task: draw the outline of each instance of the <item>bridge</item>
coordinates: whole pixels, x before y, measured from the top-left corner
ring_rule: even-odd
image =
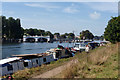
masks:
[[[49,42],[50,40],[50,36],[36,36],[38,35],[34,36],[25,36],[24,34],[23,38],[23,42]]]

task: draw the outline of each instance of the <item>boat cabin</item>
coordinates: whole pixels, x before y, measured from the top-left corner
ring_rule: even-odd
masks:
[[[89,42],[88,44],[90,48],[90,49],[94,49],[100,46],[100,43],[96,42]]]
[[[76,43],[74,45],[74,49],[77,51],[81,51],[79,52],[85,51],[86,47],[86,44],[84,43]]]
[[[61,58],[66,58],[74,56],[72,54],[72,52],[71,52],[67,49],[63,48],[65,49],[60,49],[54,48],[56,49],[51,49],[47,51],[46,52],[46,53],[53,54],[54,60],[57,60]]]
[[[0,71],[1,69],[0,73],[1,71],[0,76],[9,75],[7,74],[12,74],[12,73],[17,71],[20,70],[24,69],[24,68],[20,66],[22,65],[21,58],[17,57],[12,57],[14,58],[8,58],[0,60]]]
[[[54,61],[53,54],[41,53],[39,54],[28,54],[18,55],[14,55],[12,56],[21,57],[22,58],[24,67],[26,68],[30,68],[40,66],[43,64],[46,64],[52,62],[50,61]]]

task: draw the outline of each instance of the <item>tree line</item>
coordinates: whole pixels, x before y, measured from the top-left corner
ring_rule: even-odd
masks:
[[[35,29],[32,28],[28,29],[24,29],[24,35],[29,36],[37,36],[35,35],[40,36],[50,36],[51,40],[52,38],[53,40],[54,36],[50,31],[40,30],[42,29]]]
[[[27,35],[33,36],[37,36],[35,35],[42,36],[50,36],[51,40],[52,38],[53,40],[54,36],[57,36],[57,38],[64,39],[75,39],[75,34],[73,33],[67,33],[63,34],[57,33],[52,34],[50,31],[47,31],[39,29],[32,29],[34,28],[27,29],[23,29],[23,27],[21,27],[21,23],[19,18],[15,19],[12,17],[7,18],[4,16],[0,16],[1,19],[2,17],[2,39],[5,40],[18,40],[23,38],[23,35],[29,36]],[[82,40],[84,36],[86,39],[93,39],[94,35],[88,30],[80,32],[80,37]]]
[[[50,31],[47,31],[39,29],[32,29],[34,28],[27,29],[23,29],[23,27],[21,27],[21,23],[19,18],[15,19],[12,17],[7,18],[4,16],[0,16],[0,17],[2,20],[2,39],[5,40],[18,40],[23,38],[23,35],[29,36],[27,35],[33,36],[37,36],[35,35],[42,36],[50,36],[51,39],[53,39],[55,34],[57,33],[52,34]],[[68,35],[68,39],[69,38],[73,39],[75,35],[71,33],[67,34],[69,33],[66,33],[65,36],[64,35],[60,35],[60,33],[57,34],[59,34],[61,38],[66,38]]]
[[[60,39],[74,39],[75,38],[75,34],[73,33],[67,33],[59,35],[61,34],[59,33],[54,33],[54,35]]]
[[[15,40],[22,39],[23,37],[23,35],[28,35],[35,36],[35,35],[42,36],[50,36],[51,40],[52,39],[56,36],[57,38],[64,39],[75,39],[75,34],[73,33],[67,33],[63,34],[57,33],[52,34],[50,31],[47,31],[39,29],[34,29],[32,28],[28,29],[24,29],[21,27],[21,23],[19,18],[15,19],[12,17],[7,18],[4,16],[0,16],[0,19],[2,19],[2,39],[5,40],[3,39],[8,40]],[[112,17],[108,22],[108,24],[106,28],[105,29],[104,35],[100,36],[95,36],[88,30],[84,30],[81,32],[80,33],[80,39],[100,39],[98,38],[104,39],[104,38],[112,43],[120,42],[120,16],[116,17]]]

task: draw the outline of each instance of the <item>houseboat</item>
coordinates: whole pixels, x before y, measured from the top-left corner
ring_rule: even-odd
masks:
[[[11,57],[13,58],[8,58],[0,60],[0,73],[1,71],[0,76],[8,75],[6,74],[11,74],[19,70],[21,70],[25,68],[21,66],[23,62],[22,63],[21,58],[17,57]]]
[[[71,57],[73,56],[73,54],[68,48],[60,49],[54,48],[56,49],[51,49],[47,51],[46,52],[46,53],[53,54],[54,60],[58,60],[58,59]]]
[[[40,66],[43,64],[46,64],[51,62],[54,61],[53,54],[43,53],[39,53],[41,54],[29,54],[17,55],[13,55],[13,57],[11,58],[4,59],[0,60],[0,71],[1,69],[0,73],[1,71],[0,76],[3,76],[11,74],[19,70],[22,70],[26,68],[30,68]]]

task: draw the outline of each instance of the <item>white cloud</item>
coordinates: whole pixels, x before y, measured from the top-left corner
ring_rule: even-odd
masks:
[[[56,6],[48,4],[39,4],[35,3],[37,4],[33,3],[31,4],[25,4],[26,6],[35,7],[48,9],[56,9],[61,7],[57,6]]]
[[[74,4],[70,4],[72,5],[63,9],[63,12],[70,13],[76,13],[80,11],[78,10],[77,7],[76,8]]]
[[[93,9],[99,11],[103,11],[106,12],[104,11],[114,13],[118,13],[118,3],[116,2],[103,2],[99,3],[84,3]]]
[[[68,7],[63,10],[63,11],[67,13],[75,13],[80,11],[71,7]]]
[[[94,12],[95,13],[91,13],[90,16],[89,14],[90,18],[95,19],[95,20],[100,18],[101,14],[100,16],[100,13]]]

